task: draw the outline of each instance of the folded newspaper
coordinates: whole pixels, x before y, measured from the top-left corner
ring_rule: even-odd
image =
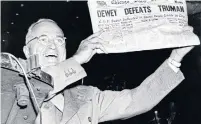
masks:
[[[187,46],[196,45],[200,44],[199,38],[193,32],[193,28],[188,25],[188,20],[187,9],[185,0],[88,0],[88,5],[90,13],[93,31],[94,33],[103,30],[103,33],[99,36],[103,41],[104,46],[109,53],[116,53],[147,50],[167,48]]]

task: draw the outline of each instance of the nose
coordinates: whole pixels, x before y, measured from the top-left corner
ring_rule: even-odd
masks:
[[[49,44],[49,48],[54,49],[56,48],[56,46],[54,42],[52,42]]]

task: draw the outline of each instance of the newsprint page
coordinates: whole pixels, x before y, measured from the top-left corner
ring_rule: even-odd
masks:
[[[201,47],[200,43],[201,39],[201,0],[60,0],[56,1],[40,0],[33,1],[1,0],[1,74],[0,78],[1,86],[1,124],[115,124],[201,124]]]

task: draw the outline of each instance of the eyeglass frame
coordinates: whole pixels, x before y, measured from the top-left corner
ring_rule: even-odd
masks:
[[[48,39],[49,41],[50,37],[49,39],[48,35],[41,35],[39,36],[37,36],[33,38],[26,43],[26,45],[30,43],[32,41],[36,39],[37,39],[37,43],[38,41],[40,44],[39,39],[41,36],[46,36]],[[65,42],[65,40],[68,38],[61,36],[63,37],[61,37],[64,42],[64,43],[61,44],[62,45],[58,45],[56,46],[61,46],[66,43]],[[53,39],[54,41],[56,37],[54,37]],[[48,46],[48,45],[43,44],[43,45]],[[41,44],[42,44],[42,43],[41,42]]]

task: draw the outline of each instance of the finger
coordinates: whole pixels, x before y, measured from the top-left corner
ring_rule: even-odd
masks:
[[[191,51],[194,47],[195,46],[186,46],[188,47],[184,47],[176,49],[176,52],[179,53],[187,53]]]
[[[108,52],[102,44],[100,44],[99,47],[99,49],[105,53],[106,54],[108,54]]]
[[[102,51],[103,53],[108,54],[108,53],[104,46],[100,43],[93,43],[93,49],[98,49]]]
[[[103,43],[103,39],[102,39],[98,37],[95,37],[91,39],[90,38],[89,42],[94,43]]]
[[[196,46],[187,46],[185,47],[181,47],[181,49],[189,49],[190,50],[194,48]],[[178,49],[180,49],[179,47]]]
[[[187,48],[189,51],[193,49],[195,46],[188,46]]]
[[[87,38],[85,39],[89,40],[96,37],[100,36],[103,32],[103,30],[100,31],[93,34]]]
[[[81,42],[81,45],[87,45],[93,43],[102,43],[103,41],[104,40],[98,37],[94,37],[90,39],[86,39]]]

